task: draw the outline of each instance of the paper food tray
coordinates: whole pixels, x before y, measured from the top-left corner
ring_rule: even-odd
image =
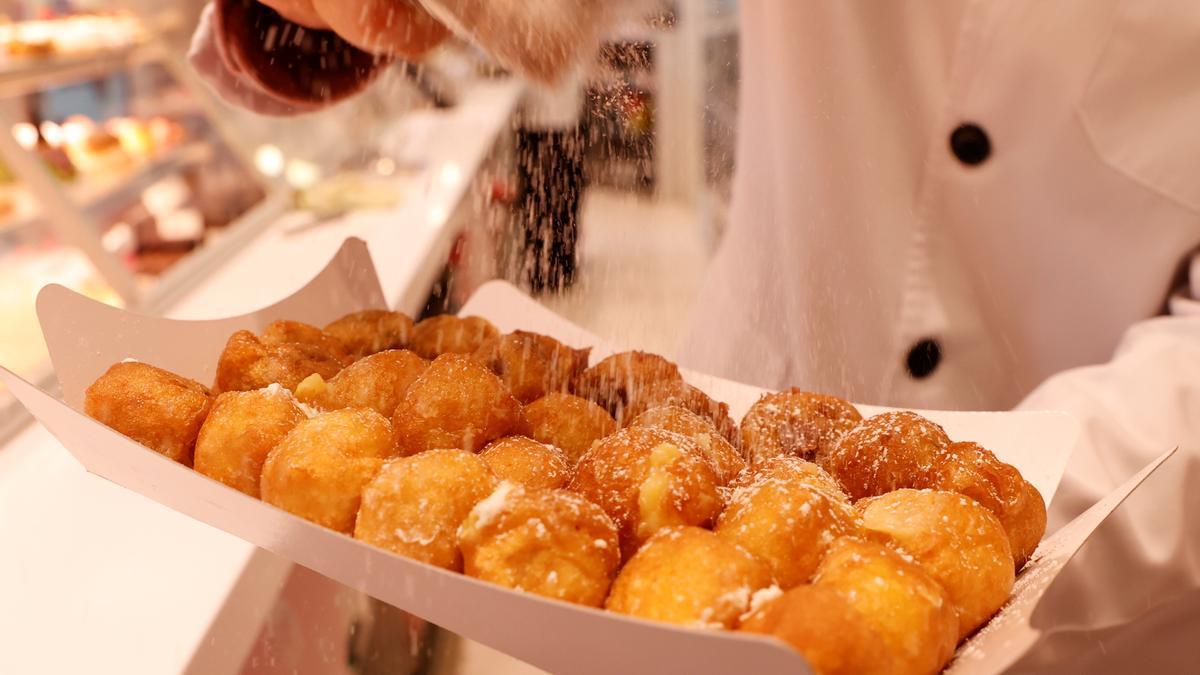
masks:
[[[113,363],[131,357],[206,383],[213,381],[216,360],[229,335],[239,328],[260,331],[273,319],[286,318],[322,325],[348,312],[385,305],[365,243],[350,238],[320,275],[290,297],[252,314],[215,321],[179,321],[142,316],[100,304],[59,286],[46,287],[38,297],[38,313],[62,390],[60,401],[1,367],[0,379],[44,426],[93,473],[447,629],[554,673],[693,673],[708,672],[809,673],[801,655],[772,638],[673,627],[516,592],[404,558],[308,522],[208,478],[143,447],[81,413],[85,388]],[[1170,453],[1165,455],[1046,541],[1018,578],[1012,601],[983,630],[960,648],[952,672],[994,674],[1016,660],[1038,637],[1029,620],[1041,594],[1088,536]],[[1057,413],[971,413],[930,411],[923,413],[944,426],[953,438],[980,442],[1020,470],[1050,500],[1078,434],[1074,421]],[[592,345],[596,359],[616,350],[546,310],[505,283],[495,282],[483,286],[463,311],[486,317],[504,331],[520,328],[546,333],[574,346]],[[687,373],[687,379],[729,405],[739,417],[762,391],[738,383]],[[863,405],[864,414],[880,410]]]

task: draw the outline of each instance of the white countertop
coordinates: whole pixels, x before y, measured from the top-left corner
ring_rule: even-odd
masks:
[[[46,430],[34,424],[0,449],[0,673],[118,672],[123,673],[237,672],[290,569],[291,563],[87,473]],[[499,133],[507,127],[523,90],[518,81],[476,83],[464,91],[457,107],[444,111],[422,111],[405,120],[412,138],[419,138],[427,170],[408,187],[397,209],[355,213],[292,235],[285,232],[308,216],[286,215],[185,298],[170,313],[177,317],[200,318],[241,314],[286,297],[320,270],[348,235],[367,240],[390,303],[408,313],[418,310],[456,235],[448,220]]]
[[[204,655],[222,672],[235,671],[257,635],[257,623],[271,607],[291,564],[222,532],[85,472],[79,464],[38,424],[17,435],[0,453],[0,629],[0,673],[183,673],[228,599],[242,608],[232,620],[241,622],[240,639],[218,646],[224,654]],[[239,584],[245,575],[257,582]]]
[[[499,133],[508,127],[524,88],[519,80],[482,81],[464,90],[456,107],[442,111],[424,110],[409,114],[399,124],[397,139],[413,146],[402,152],[426,167],[416,178],[402,183],[402,196],[396,209],[358,211],[309,228],[302,228],[313,216],[301,213],[289,214],[239,253],[217,274],[176,305],[171,313],[184,319],[211,315],[213,306],[220,306],[225,316],[251,311],[287,296],[326,264],[346,237],[356,236],[368,242],[387,299],[396,309],[412,313],[422,308],[428,288],[442,266],[458,231],[447,225],[471,179],[491,149]],[[302,230],[300,234],[289,234],[292,227]]]

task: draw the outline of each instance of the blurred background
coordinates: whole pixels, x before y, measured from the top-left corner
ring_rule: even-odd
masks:
[[[384,273],[385,292],[398,309],[415,314],[454,310],[486,279],[505,278],[538,295],[553,308],[603,335],[672,353],[704,263],[723,229],[733,165],[738,31],[736,0],[694,0],[654,3],[645,18],[624,23],[606,36],[596,60],[551,90],[525,83],[464,42],[450,41],[421,63],[394,63],[376,85],[351,100],[315,114],[280,119],[256,115],[224,105],[205,88],[185,60],[203,1],[150,1],[0,1],[0,129],[0,219],[0,362],[35,380],[52,380],[33,305],[39,288],[58,283],[105,302],[178,317],[226,316],[274,301],[321,267],[346,235],[365,238]],[[9,397],[0,392],[0,427],[20,416]]]
[[[552,89],[539,88],[504,70],[471,45],[452,39],[420,64],[397,62],[365,93],[319,113],[284,119],[264,117],[225,106],[206,89],[185,60],[203,3],[197,0],[0,2],[0,363],[51,389],[55,383],[37,321],[34,299],[43,285],[61,284],[105,303],[183,318],[230,316],[269,304],[293,291],[323,266],[346,236],[367,240],[390,303],[413,316],[456,310],[480,284],[497,277],[518,284],[555,310],[606,338],[671,355],[681,335],[706,262],[724,228],[734,158],[738,37],[737,0],[686,0],[656,3],[644,17],[622,24],[606,35],[596,58]],[[521,666],[421,624],[297,568],[264,616],[235,641],[213,616],[205,651],[184,655],[193,672],[227,671],[231,660],[248,672],[520,672]],[[0,440],[28,421],[22,409],[0,388]]]

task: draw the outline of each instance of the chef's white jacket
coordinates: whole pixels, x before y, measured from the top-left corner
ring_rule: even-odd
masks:
[[[1034,0],[883,2],[872,0],[743,0],[740,121],[731,225],[713,262],[685,351],[688,366],[769,387],[796,385],[867,402],[925,408],[1069,410],[1085,431],[1051,509],[1051,529],[1068,521],[1167,449],[1179,444],[1181,451],[1104,525],[1055,586],[1039,619],[1050,635],[1021,668],[1067,666],[1081,672],[1128,672],[1132,667],[1200,672],[1200,302],[1200,262],[1188,263],[1200,240],[1200,1]]]

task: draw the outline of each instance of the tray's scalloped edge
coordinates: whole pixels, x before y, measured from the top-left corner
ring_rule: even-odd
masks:
[[[147,315],[101,303],[55,283],[42,288],[36,299],[37,314],[64,400],[75,409],[82,410],[84,391],[109,365],[125,358],[137,358],[204,383],[212,380],[217,356],[227,337],[240,328],[259,330],[279,316],[322,326],[350,311],[388,306],[365,241],[348,237],[323,269],[293,293],[259,310],[221,319],[184,320]],[[180,342],[204,343],[204,354],[198,355]],[[116,331],[97,331],[97,325],[117,326]]]

